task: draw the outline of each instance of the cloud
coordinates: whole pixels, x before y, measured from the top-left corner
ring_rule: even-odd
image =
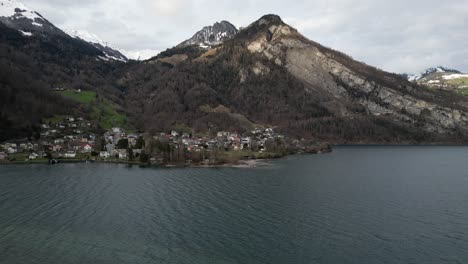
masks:
[[[468,36],[466,29],[468,22],[468,0],[454,0],[443,2],[439,0],[389,0],[298,0],[294,1],[274,0],[241,0],[235,1],[215,0],[82,0],[78,1],[58,0],[22,0],[59,27],[87,30],[98,35],[101,39],[125,50],[163,50],[173,46],[188,38],[202,27],[224,19],[238,26],[246,26],[266,13],[273,13],[282,16],[284,21],[299,29],[305,36],[326,46],[345,52],[356,59],[392,72],[418,72],[430,66],[444,65],[468,72],[468,61],[466,47],[468,43]]]

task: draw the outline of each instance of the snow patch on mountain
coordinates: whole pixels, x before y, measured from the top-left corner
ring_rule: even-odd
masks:
[[[107,58],[112,60],[125,62],[128,60],[126,56],[119,49],[112,47],[109,43],[102,40],[96,35],[85,30],[73,30],[67,29],[63,31],[68,34],[70,37],[82,40],[91,44],[103,52]]]
[[[83,40],[87,42],[95,44],[99,44],[105,47],[109,47],[109,45],[108,43],[103,41],[96,35],[89,32],[85,30],[74,30],[66,29],[63,31],[69,35],[69,36]]]
[[[446,80],[450,80],[462,78],[468,78],[468,74],[449,74],[451,75],[446,75],[441,77]]]
[[[28,36],[29,37],[33,35],[31,32],[27,32],[20,30],[19,30],[24,36]]]
[[[40,15],[36,12],[30,9],[22,3],[18,1],[14,0],[0,0],[0,17],[13,17],[18,18],[23,17],[34,21],[37,19],[43,19],[41,15]]]

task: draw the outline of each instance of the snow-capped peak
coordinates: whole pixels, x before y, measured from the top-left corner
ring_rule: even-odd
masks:
[[[220,21],[222,22],[217,22],[213,25],[204,27],[199,31],[191,38],[179,44],[177,47],[183,47],[195,45],[202,47],[208,47],[220,44],[225,41],[231,38],[238,33],[238,29],[228,21]]]
[[[96,35],[85,30],[73,30],[65,29],[64,32],[68,34],[70,36],[74,38],[76,38],[95,44],[99,44],[105,47],[109,47],[109,45],[108,43],[103,41]]]
[[[0,17],[12,17],[19,18],[23,17],[31,20],[36,21],[36,19],[43,19],[41,15],[34,11],[29,8],[22,3],[18,1],[14,0],[0,0]]]
[[[439,67],[433,67],[429,68],[423,72],[419,74],[414,74],[408,75],[408,80],[411,81],[418,81],[434,73],[449,73],[460,74],[461,72],[457,70],[456,70],[441,66],[437,66]]]

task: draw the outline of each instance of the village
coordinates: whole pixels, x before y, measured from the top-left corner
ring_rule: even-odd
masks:
[[[256,159],[281,157],[289,153],[291,144],[300,147],[300,141],[288,141],[286,137],[275,132],[273,128],[259,128],[244,134],[224,131],[213,132],[212,136],[189,133],[181,131],[174,131],[162,132],[151,135],[126,131],[124,128],[116,127],[110,129],[101,134],[93,133],[95,126],[92,122],[80,117],[69,116],[42,123],[39,131],[30,138],[9,142],[0,143],[0,162],[5,163],[96,162],[133,163],[155,164],[159,165],[170,164],[205,164],[234,163],[242,159]]]

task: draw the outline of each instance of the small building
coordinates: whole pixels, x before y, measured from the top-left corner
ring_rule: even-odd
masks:
[[[59,152],[63,149],[62,145],[54,145],[52,149],[54,152]]]
[[[4,152],[0,152],[0,160],[4,160],[7,159],[7,154]]]
[[[115,145],[110,143],[109,143],[105,145],[105,150],[106,150],[110,153],[112,153],[115,149]]]
[[[220,131],[222,132],[217,132],[217,137],[220,138],[225,138],[229,136],[231,134],[228,132]]]
[[[112,128],[112,132],[115,133],[122,133],[123,132],[121,128],[117,127],[113,127],[115,128]]]
[[[9,154],[13,154],[17,152],[17,149],[10,146],[9,148],[8,146],[7,153]]]
[[[37,159],[39,155],[35,153],[31,153],[29,156],[30,161],[31,160],[33,160]]]
[[[73,151],[67,151],[64,156],[66,158],[76,158],[76,153]]]
[[[121,149],[117,150],[118,152],[118,158],[121,159],[127,159],[128,157],[128,153],[126,149]]]
[[[174,137],[178,137],[179,135],[180,134],[176,131],[171,131],[171,136]]]
[[[93,149],[93,147],[86,143],[85,143],[81,145],[81,148],[84,153],[90,153]]]
[[[102,158],[110,158],[111,156],[111,154],[107,151],[101,151],[99,156]]]

